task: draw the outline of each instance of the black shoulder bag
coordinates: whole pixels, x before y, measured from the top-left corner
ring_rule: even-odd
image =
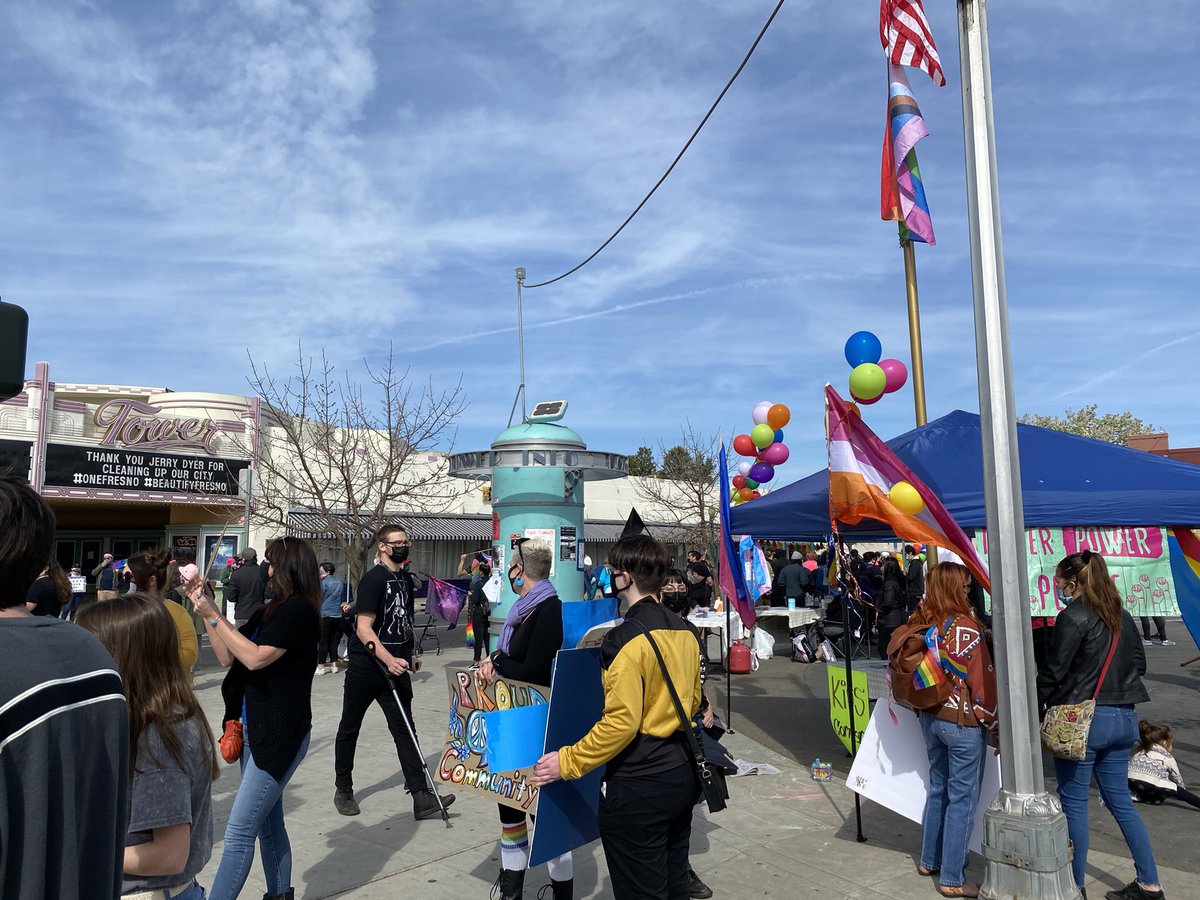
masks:
[[[685,735],[687,749],[700,782],[707,806],[710,812],[717,812],[727,808],[725,793],[715,772],[705,759],[691,721],[687,717],[660,650],[649,630],[644,624],[635,620],[634,623],[642,629],[658,661],[666,685],[671,697]]]

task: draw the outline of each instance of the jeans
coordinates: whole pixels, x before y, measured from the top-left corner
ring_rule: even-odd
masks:
[[[1128,782],[1128,768],[1133,746],[1139,736],[1137,717],[1133,706],[1097,706],[1088,737],[1088,748],[1082,761],[1054,760],[1058,793],[1067,819],[1069,836],[1074,846],[1073,873],[1077,886],[1083,887],[1089,844],[1088,804],[1090,782],[1094,776],[1103,802],[1115,818],[1133,857],[1138,882],[1147,885],[1158,885],[1158,875],[1147,831],[1131,800]]]
[[[168,895],[164,890],[163,897],[172,900],[206,900],[207,895],[202,887],[194,880],[189,886],[179,893]]]
[[[597,823],[616,900],[684,900],[689,897],[688,860],[692,816],[700,786],[694,770],[689,763],[653,776],[609,778],[605,781],[599,805]]]
[[[929,788],[924,813],[920,865],[929,870],[940,870],[940,883],[949,887],[963,886],[968,853],[968,842],[975,823],[975,816],[983,775],[987,732],[980,726],[963,726],[937,718],[931,713],[920,713],[920,722],[929,760]]]
[[[248,876],[254,856],[254,844],[256,837],[262,852],[263,865],[268,894],[284,893],[291,888],[292,853],[284,819],[282,792],[307,752],[311,731],[304,738],[281,783],[256,766],[248,741],[241,757],[241,781],[228,819],[222,856],[211,890],[211,900],[234,900],[240,893]]]
[[[344,682],[343,710],[335,740],[335,788],[340,791],[353,791],[353,767],[358,737],[364,717],[371,704],[377,702],[382,710],[395,745],[408,793],[414,793],[428,789],[422,758],[405,724],[388,683],[375,662],[364,653],[352,651]],[[409,722],[415,727],[411,707],[413,695],[411,675],[405,674],[393,678]]]

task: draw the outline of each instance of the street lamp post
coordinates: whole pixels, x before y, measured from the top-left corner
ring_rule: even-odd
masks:
[[[986,0],[958,0],[959,38],[967,186],[989,561],[991,575],[1001,755],[1002,790],[986,812],[983,846],[987,870],[980,896],[994,900],[1071,900],[1080,896],[1071,876],[1066,820],[1058,800],[1045,791],[1039,742],[1026,561],[1023,545],[1025,538],[1008,329],[986,19]]]

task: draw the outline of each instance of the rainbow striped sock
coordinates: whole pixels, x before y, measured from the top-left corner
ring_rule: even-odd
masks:
[[[528,828],[526,820],[514,825],[502,824],[500,845],[502,868],[507,870],[518,871],[528,868],[529,851]]]

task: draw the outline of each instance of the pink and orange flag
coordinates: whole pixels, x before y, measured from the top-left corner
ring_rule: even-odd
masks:
[[[899,538],[914,543],[927,543],[950,550],[959,556],[985,590],[991,590],[987,567],[972,543],[932,490],[920,480],[841,398],[831,386],[826,385],[828,437],[830,514],[832,523],[857,524],[866,517],[888,524]],[[909,482],[924,502],[924,509],[915,515],[903,511],[888,497],[892,487],[901,482]]]

